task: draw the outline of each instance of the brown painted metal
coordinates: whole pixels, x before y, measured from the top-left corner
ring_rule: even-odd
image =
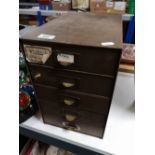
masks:
[[[23,45],[44,46],[52,48],[52,54],[46,62],[45,64],[34,64],[27,62],[28,66],[34,86],[38,103],[45,123],[51,124],[68,129],[73,130],[102,138],[103,135],[111,102],[115,84],[121,54],[122,44],[122,24],[121,15],[100,14],[88,13],[71,13],[60,17],[51,21],[43,26],[39,27],[34,30],[23,35],[20,40]],[[57,57],[59,53],[74,55],[74,63],[68,66],[63,66],[58,62]],[[54,39],[37,38],[41,34],[55,35]],[[113,42],[114,46],[102,46],[102,42]],[[70,119],[75,121],[67,122],[66,118]]]

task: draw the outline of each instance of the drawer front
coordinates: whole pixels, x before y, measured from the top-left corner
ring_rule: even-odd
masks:
[[[75,70],[80,71],[93,73],[100,74],[104,75],[115,76],[118,69],[119,62],[121,54],[121,50],[120,49],[102,48],[89,47],[81,46],[70,45],[60,44],[56,44],[48,45],[48,43],[44,44],[46,43],[38,42],[40,43],[35,43],[35,45],[30,46],[26,45],[27,47],[31,49],[25,49],[25,54],[27,50],[32,52],[28,55],[27,53],[26,56],[31,57],[26,59],[28,60],[34,60],[31,62],[35,63],[35,60],[38,64],[40,59],[40,64],[45,65],[52,66],[56,68],[63,69]],[[40,50],[43,53],[40,57]],[[46,50],[50,50],[49,51],[46,55]],[[32,56],[30,55],[33,55],[33,59],[31,58]],[[30,50],[34,49],[33,50],[33,51]],[[34,55],[37,54],[36,56]]]
[[[53,49],[52,62],[50,59],[50,65],[52,65],[56,68],[69,69],[74,70],[78,70],[80,71],[93,73],[105,75],[115,76],[117,71],[120,57],[119,52],[117,52],[111,49],[106,49],[92,48],[86,47],[80,48],[82,47],[66,46],[57,46]],[[59,61],[58,57],[62,55],[67,56],[68,56],[68,60],[69,59],[71,55],[74,59],[74,62],[70,63],[65,63],[60,59]]]
[[[111,98],[113,90],[114,84],[114,79],[112,78],[107,78],[107,77],[91,75],[79,73],[68,71],[61,71],[53,69],[51,69],[43,67],[39,67],[34,65],[30,65],[30,70],[32,77],[33,82],[35,83],[44,84],[50,86],[56,87],[63,90],[73,90],[82,92],[91,93],[104,96]]]
[[[109,111],[110,104],[109,100],[103,97],[94,95],[94,96],[86,94],[75,92],[76,91],[66,90],[60,91],[59,89],[52,87],[43,86],[39,85],[35,85],[35,87],[37,98],[42,100],[49,101],[53,104],[59,105],[59,106],[69,110],[84,110],[101,114],[103,114],[107,115]]]
[[[73,111],[60,108],[58,104],[53,104],[53,103],[41,100],[38,100],[39,103],[42,108],[42,113],[44,122],[50,124],[67,129],[83,133],[94,136],[102,138],[106,122],[106,118],[104,115],[100,115],[93,113],[92,113],[85,111]]]

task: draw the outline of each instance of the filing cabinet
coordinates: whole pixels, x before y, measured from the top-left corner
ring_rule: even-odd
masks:
[[[20,40],[25,58],[31,75],[36,95],[37,100],[44,122],[50,124],[66,129],[75,131],[102,138],[104,133],[114,90],[122,48],[122,21],[120,15],[101,14],[89,13],[69,13],[59,17],[40,27],[39,27],[28,33],[23,35]]]

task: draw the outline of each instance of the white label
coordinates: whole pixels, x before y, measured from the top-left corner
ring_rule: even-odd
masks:
[[[113,6],[113,2],[111,1],[106,1],[106,7],[108,8],[112,8]]]
[[[126,4],[126,2],[115,2],[114,9],[117,10],[121,10],[121,11],[125,10]]]
[[[74,63],[74,55],[72,55],[60,53],[60,54],[57,55],[57,58],[58,62],[72,63]]]
[[[42,34],[38,35],[38,38],[45,39],[50,39],[51,40],[55,38],[57,36],[53,35],[45,34]]]
[[[112,46],[116,44],[113,42],[102,42],[101,45],[104,46]]]

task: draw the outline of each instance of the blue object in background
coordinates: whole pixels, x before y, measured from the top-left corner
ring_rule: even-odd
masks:
[[[40,10],[52,10],[52,5],[50,4],[46,5],[40,4],[39,5]]]
[[[131,16],[130,19],[127,31],[124,42],[127,43],[131,43],[132,42],[132,38],[135,30],[135,16]]]
[[[20,91],[24,91],[28,93],[30,96],[33,95],[34,90],[33,89],[32,85],[28,84],[23,84],[22,86],[21,84]]]
[[[39,4],[40,11],[41,10],[45,10],[45,5]]]
[[[43,23],[43,18],[41,14],[41,11],[37,11],[37,16],[38,22],[38,26],[41,26]]]
[[[48,10],[52,10],[52,5],[50,3],[48,6]]]

